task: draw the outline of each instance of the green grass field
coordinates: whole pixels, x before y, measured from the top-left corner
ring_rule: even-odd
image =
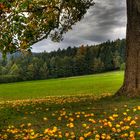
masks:
[[[84,76],[67,78],[58,79],[36,81],[22,82],[6,84],[0,84],[0,99],[1,101],[6,100],[14,100],[25,99],[40,98],[44,98],[47,96],[58,96],[77,95],[98,95],[98,96],[105,93],[116,93],[114,92],[118,90],[121,85],[123,80],[123,72],[110,72],[106,73],[93,75]]]
[[[108,73],[77,77],[50,80],[38,81],[24,82],[9,84],[0,84],[0,95],[1,99],[0,104],[0,140],[140,140],[140,98],[132,98],[108,96],[107,92],[112,94],[121,86],[123,79],[123,72],[110,72]],[[26,100],[28,98],[31,100]]]

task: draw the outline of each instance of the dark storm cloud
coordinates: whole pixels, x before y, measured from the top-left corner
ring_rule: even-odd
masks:
[[[73,26],[73,30],[69,31],[65,36],[64,34],[64,40],[60,43],[54,43],[49,40],[44,40],[38,43],[33,46],[33,51],[40,52],[45,50],[49,51],[60,48],[65,48],[69,46],[78,46],[82,44],[94,44],[102,42],[111,39],[109,40],[113,40],[119,38],[123,38],[125,37],[126,23],[126,4],[125,0],[104,0],[106,1],[100,0],[95,0],[95,6],[90,8],[82,21]]]

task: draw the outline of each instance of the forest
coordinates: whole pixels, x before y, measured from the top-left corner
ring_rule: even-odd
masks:
[[[66,49],[58,49],[57,51],[37,53],[27,54],[16,53],[12,55],[8,55],[6,60],[1,58],[0,63],[0,83],[15,82],[19,81],[34,80],[45,79],[54,78],[67,77],[85,75],[104,72],[108,71],[117,70],[124,70],[125,66],[125,62],[124,64],[125,58],[125,39],[119,40],[121,39],[118,39],[114,41],[107,41],[98,45],[92,45],[90,46],[86,45],[86,46],[82,45],[79,47],[70,47],[70,46]]]

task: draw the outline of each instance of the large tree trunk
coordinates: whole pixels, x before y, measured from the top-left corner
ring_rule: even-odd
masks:
[[[128,20],[127,27],[126,44],[126,66],[124,82],[122,88],[118,91],[116,95],[123,95],[131,97],[140,96],[140,0],[127,0],[127,16]]]

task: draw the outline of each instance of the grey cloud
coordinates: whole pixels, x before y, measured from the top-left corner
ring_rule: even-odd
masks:
[[[62,42],[58,43],[54,43],[49,40],[49,39],[41,41],[33,46],[33,51],[38,52],[45,51],[43,50],[50,51],[60,48],[65,48],[69,46],[78,46],[82,44],[94,44],[102,42],[108,40],[108,39],[113,40],[119,38],[124,38],[125,36],[126,22],[126,7],[125,0],[104,0],[106,1],[100,0],[95,0],[95,6],[91,7],[88,11],[84,18],[79,22],[75,25],[73,26],[73,30],[70,31],[64,35],[64,39]]]

